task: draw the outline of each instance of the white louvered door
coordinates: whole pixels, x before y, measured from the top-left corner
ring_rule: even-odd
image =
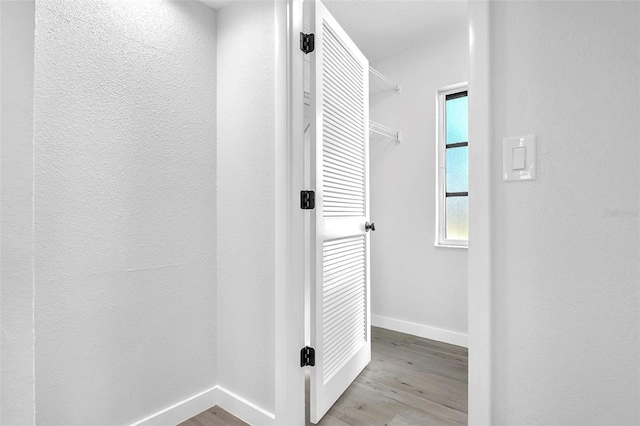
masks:
[[[310,421],[316,424],[371,360],[369,293],[369,235],[365,230],[365,224],[369,219],[368,143],[369,101],[368,92],[369,62],[319,0],[310,3],[310,19],[312,31],[315,35],[315,51],[310,54],[311,68],[311,183],[316,192],[316,207],[312,212],[311,235],[311,286],[310,290],[311,322],[310,338],[312,347],[316,350],[316,364],[311,370],[310,393]]]

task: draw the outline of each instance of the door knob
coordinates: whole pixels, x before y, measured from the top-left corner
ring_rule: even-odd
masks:
[[[374,231],[375,231],[375,224],[373,223],[366,222],[365,225],[365,231],[368,232],[369,230]]]

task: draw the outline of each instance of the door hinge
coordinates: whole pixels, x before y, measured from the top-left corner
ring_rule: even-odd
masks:
[[[307,346],[303,348],[302,347],[300,354],[300,365],[301,367],[310,366],[315,366],[315,350],[312,348]]]
[[[313,191],[301,191],[300,196],[300,208],[303,209],[314,209],[315,207],[315,192]]]
[[[314,51],[314,35],[313,33],[307,34],[301,32],[300,35],[300,49],[306,54],[310,53]]]

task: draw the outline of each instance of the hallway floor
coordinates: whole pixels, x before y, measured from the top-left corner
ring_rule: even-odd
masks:
[[[318,424],[323,426],[370,425],[407,426],[440,425],[467,425],[467,402],[468,352],[465,348],[384,329],[372,327],[372,361]],[[182,426],[246,425],[246,424],[218,407],[214,407],[183,423]]]
[[[248,424],[219,407],[215,406],[193,417],[178,425],[179,426],[244,426]]]

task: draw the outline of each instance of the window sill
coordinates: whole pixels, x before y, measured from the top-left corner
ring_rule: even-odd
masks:
[[[438,248],[444,248],[463,249],[468,249],[468,245],[459,245],[441,244],[437,243],[433,245]]]

